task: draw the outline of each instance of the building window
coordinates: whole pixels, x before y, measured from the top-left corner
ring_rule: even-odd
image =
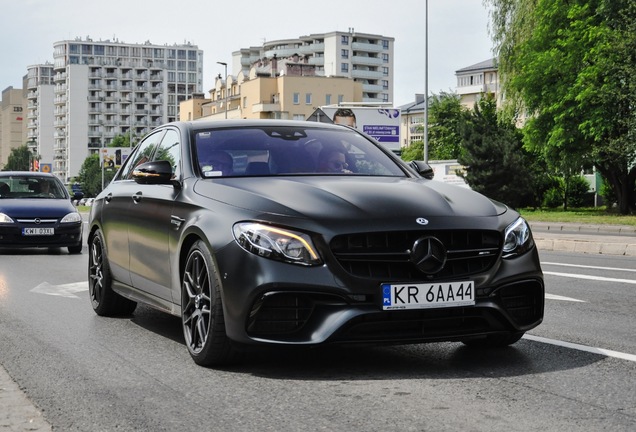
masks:
[[[293,104],[297,105],[298,104],[300,103],[300,94],[298,93],[293,93]]]
[[[389,54],[387,53],[383,53],[382,55],[382,59],[384,63],[389,63]]]
[[[325,105],[330,105],[331,103],[331,94],[326,94],[325,99]]]
[[[347,63],[342,63],[341,66],[341,72],[349,73],[349,64]]]
[[[389,74],[389,68],[387,67],[383,67],[382,70],[384,76],[388,76]]]
[[[243,97],[243,108],[247,108],[247,97]]]
[[[312,103],[312,94],[310,93],[306,93],[305,98],[305,102],[308,106],[309,105]]]
[[[383,49],[387,49],[388,51],[389,47],[389,41],[387,40],[382,40],[382,43]]]
[[[341,38],[341,44],[346,45],[350,44],[349,43],[349,36],[347,35],[342,35]]]
[[[340,94],[339,96],[338,94],[338,104],[342,103],[344,100],[344,95]]]
[[[349,50],[347,49],[342,49],[341,52],[341,58],[349,59]]]
[[[389,95],[387,94],[382,94],[383,102],[389,102]]]
[[[382,80],[382,83],[383,89],[388,90],[389,86],[389,81],[387,80]]]
[[[294,114],[293,116],[293,120],[302,121],[306,120],[305,119],[305,116],[302,114]]]

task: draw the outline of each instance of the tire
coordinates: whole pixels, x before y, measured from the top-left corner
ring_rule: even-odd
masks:
[[[234,364],[238,359],[238,355],[226,333],[224,319],[219,277],[209,249],[203,241],[199,240],[193,244],[188,253],[182,279],[181,299],[183,332],[187,348],[195,363],[202,366],[220,366]]]
[[[470,347],[483,348],[492,348],[503,347],[511,345],[515,343],[521,339],[525,332],[512,332],[501,334],[489,335],[483,338],[471,339],[465,340],[461,342]]]
[[[82,244],[81,241],[78,245],[70,246],[69,245],[68,250],[69,254],[80,254],[82,250]]]
[[[89,244],[89,260],[88,269],[89,295],[94,311],[101,316],[113,316],[128,315],[132,314],[136,307],[137,303],[121,296],[112,290],[112,279],[108,262],[104,239],[101,231],[97,230],[94,234]]]

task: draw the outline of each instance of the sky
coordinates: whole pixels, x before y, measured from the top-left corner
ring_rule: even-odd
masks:
[[[375,34],[394,38],[394,95],[393,106],[397,107],[414,101],[416,93],[424,93],[426,86],[426,42],[428,38],[428,94],[454,91],[456,83],[455,71],[492,58],[492,43],[489,33],[489,14],[481,0],[428,0],[428,15],[425,0],[326,0],[311,2],[283,0],[201,1],[152,0],[107,0],[102,2],[82,0],[0,0],[3,20],[0,24],[0,90],[9,87],[20,88],[28,66],[53,61],[53,44],[58,41],[90,38],[94,41],[111,39],[127,43],[143,43],[148,41],[156,45],[171,45],[189,42],[203,50],[204,68],[203,90],[206,95],[213,85],[215,76],[225,71],[216,62],[231,63],[232,52],[253,46],[261,46],[263,42],[335,31],[347,31],[352,27],[356,32]]]

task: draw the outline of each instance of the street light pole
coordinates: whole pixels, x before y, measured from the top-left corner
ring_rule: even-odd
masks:
[[[428,0],[426,0],[425,5],[425,85],[424,108],[424,153],[423,158],[425,163],[428,163],[429,150],[428,147]]]
[[[225,74],[225,87],[226,85],[225,92],[225,119],[227,119],[228,107],[228,82],[227,67],[227,63],[223,62],[218,62],[216,63],[224,66]]]

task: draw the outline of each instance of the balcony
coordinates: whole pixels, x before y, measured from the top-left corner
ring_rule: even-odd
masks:
[[[368,52],[379,53],[385,51],[382,45],[378,44],[367,43],[361,42],[355,42],[351,45],[353,50],[358,51],[364,51]]]
[[[252,113],[274,112],[279,112],[281,109],[280,103],[271,103],[261,102],[263,103],[254,104],[252,107]]]
[[[368,79],[374,79],[372,80],[380,79],[384,76],[382,72],[380,71],[376,71],[357,69],[352,71],[351,70],[351,75],[353,78]]]
[[[365,56],[352,56],[351,60],[353,64],[367,65],[374,66],[379,66],[383,64],[383,60],[381,58]]]

